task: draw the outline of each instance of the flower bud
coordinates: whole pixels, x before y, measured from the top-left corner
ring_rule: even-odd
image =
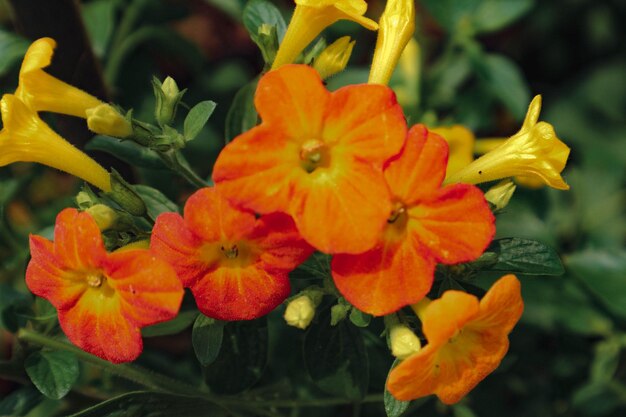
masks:
[[[501,210],[507,206],[517,186],[509,179],[505,179],[489,189],[485,194],[485,199],[494,206],[495,210]]]
[[[288,325],[302,329],[306,329],[314,317],[315,313],[315,306],[313,301],[308,295],[302,295],[289,302],[284,314],[284,318]]]
[[[313,66],[318,72],[322,79],[326,79],[344,70],[347,65],[356,41],[350,41],[350,36],[345,36],[338,39],[322,51],[319,56],[315,60]]]
[[[145,203],[139,195],[133,190],[132,186],[125,181],[114,169],[111,175],[111,187],[112,191],[108,194],[112,200],[119,204],[122,209],[135,216],[142,216],[146,214],[147,210]]]
[[[87,122],[88,128],[95,133],[121,138],[125,138],[131,135],[133,131],[130,121],[128,120],[114,108],[108,104],[104,103],[86,110]]]
[[[112,228],[116,223],[118,216],[115,210],[106,205],[102,204],[96,204],[85,210],[85,211],[91,215],[96,222],[98,228],[102,231]]]
[[[153,89],[156,100],[155,113],[155,118],[160,126],[171,124],[175,117],[178,106],[186,90],[180,91],[174,79],[168,76],[162,83],[157,79],[153,77]]]
[[[417,352],[421,349],[421,344],[419,339],[411,329],[405,325],[401,324],[398,324],[390,329],[390,340],[392,355],[399,359],[404,359]]]

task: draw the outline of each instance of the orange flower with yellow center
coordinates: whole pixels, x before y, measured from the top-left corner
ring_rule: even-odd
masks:
[[[400,151],[405,140],[406,124],[402,111],[391,89],[381,85],[351,85],[331,93],[326,90],[317,72],[308,66],[287,65],[260,78],[255,97],[255,104],[263,123],[230,142],[220,154],[214,167],[213,178],[219,191],[236,205],[259,213],[286,212],[294,218],[297,227],[304,239],[316,248],[327,253],[359,253],[372,248],[385,224],[391,208],[389,193],[382,172],[382,163]]]
[[[387,213],[386,226],[378,236],[376,246],[365,253],[353,255],[339,254],[334,256],[331,267],[336,286],[348,301],[361,310],[374,315],[385,315],[422,299],[431,288],[436,263],[452,264],[472,260],[481,255],[495,233],[494,218],[480,190],[474,186],[461,184],[440,188],[445,175],[448,155],[448,146],[442,138],[427,131],[423,125],[417,125],[410,129],[405,147],[400,155],[390,161],[384,168],[384,175],[395,202],[392,210]]]
[[[312,254],[312,248],[302,240],[289,216],[279,213],[267,215],[257,219],[254,214],[234,208],[213,188],[205,188],[198,191],[188,199],[184,211],[184,218],[174,213],[164,213],[158,217],[152,234],[151,251],[173,266],[184,286],[191,289],[201,312],[207,316],[222,320],[245,320],[257,318],[271,311],[289,295],[290,289],[288,273]]]
[[[115,363],[132,361],[138,357],[143,348],[140,328],[174,318],[178,312],[184,292],[174,270],[166,263],[152,256],[148,250],[130,250],[111,253],[106,252],[97,224],[89,214],[72,209],[64,209],[57,217],[53,242],[39,236],[30,235],[31,260],[26,271],[26,284],[33,293],[48,300],[57,308],[60,325],[70,341],[85,351]]]
[[[424,334],[428,342],[424,348],[410,356],[390,372],[387,383],[387,388],[394,397],[400,400],[411,400],[435,393],[443,403],[453,404],[459,401],[481,381],[498,367],[509,346],[508,335],[520,318],[523,310],[519,280],[513,275],[506,275],[496,282],[480,302],[475,296],[463,292],[451,290],[444,293],[442,297],[428,304],[420,314]]]

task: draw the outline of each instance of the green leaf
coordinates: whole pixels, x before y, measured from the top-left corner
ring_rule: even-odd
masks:
[[[258,120],[258,115],[254,106],[254,97],[258,80],[255,80],[243,86],[236,94],[226,117],[225,126],[225,141],[228,143],[237,136],[255,126]]]
[[[571,403],[574,409],[579,411],[586,416],[599,416],[608,415],[614,411],[621,403],[618,393],[613,391],[610,386],[604,383],[594,383],[592,382],[587,384],[575,391],[572,397]],[[616,381],[614,384],[618,385]]]
[[[534,6],[534,0],[482,0],[479,6],[472,12],[472,26],[476,34],[496,31],[507,26],[524,15]]]
[[[0,55],[3,59],[0,59],[0,75],[6,74],[18,61],[22,59],[29,46],[30,42],[24,38],[13,33],[4,30],[0,30]]]
[[[154,219],[160,214],[166,212],[173,212],[177,213],[179,211],[179,207],[163,194],[160,191],[148,186],[142,185],[134,185],[133,188],[145,203],[149,215]]]
[[[268,338],[267,319],[265,318],[249,321],[228,322],[224,327],[222,346],[217,359],[210,365],[204,368],[205,380],[214,392],[221,394],[235,394],[247,389],[256,383],[260,378],[266,365],[268,356]]]
[[[109,0],[95,0],[90,2],[86,2],[81,5],[82,16],[89,35],[94,53],[100,58],[104,56],[113,31],[115,19],[114,15],[118,6],[118,2]]]
[[[212,114],[216,107],[216,103],[208,100],[207,101],[203,101],[197,104],[190,110],[185,119],[184,124],[184,137],[186,141],[192,141],[200,132]]]
[[[626,319],[626,287],[624,284],[624,277],[626,277],[626,250],[612,252],[608,251],[594,250],[590,250],[576,253],[566,258],[566,264],[577,278],[581,280],[613,313]]]
[[[402,415],[407,409],[411,403],[411,401],[404,401],[398,400],[387,390],[386,386],[387,384],[385,382],[385,388],[383,397],[385,410],[387,417],[398,417]],[[390,369],[390,371],[397,366],[401,362],[396,358]]]
[[[130,392],[100,403],[67,417],[170,417],[174,416],[189,417],[212,417],[224,415],[223,411],[213,403],[202,398],[182,396],[158,392]]]
[[[304,362],[306,370],[313,381],[323,390],[332,394],[355,400],[362,399],[366,394],[369,381],[369,366],[368,357],[361,331],[346,320],[341,321],[335,326],[330,326],[330,312],[328,308],[323,310],[315,322],[308,329],[304,338]]]
[[[221,321],[210,318],[200,314],[194,322],[192,336],[192,342],[195,354],[202,366],[207,366],[214,362],[217,358],[221,348],[223,339],[225,323]]]
[[[42,402],[44,398],[39,391],[30,386],[27,386],[16,390],[2,399],[0,402],[0,416],[22,417],[29,413],[32,409]]]
[[[50,398],[55,399],[63,398],[69,391],[79,375],[79,366],[77,358],[73,353],[61,351],[37,351],[29,355],[25,361],[25,370],[33,383],[41,393]]]
[[[372,316],[357,309],[354,306],[351,310],[349,317],[351,322],[358,327],[367,327],[370,323]]]
[[[610,338],[596,344],[594,358],[591,364],[591,369],[590,382],[595,383],[608,383],[612,379],[616,372],[619,364],[619,360],[620,352],[622,347],[620,341],[614,338]]]
[[[133,166],[154,169],[166,169],[165,165],[156,152],[130,141],[120,141],[110,137],[98,135],[91,139],[85,146],[86,151],[100,151],[108,153]]]
[[[243,23],[253,40],[257,43],[258,33],[259,27],[263,24],[275,25],[277,32],[279,42],[283,39],[286,29],[286,24],[279,10],[270,2],[266,0],[250,0],[245,7],[243,11]]]
[[[468,407],[464,405],[461,405],[457,404],[452,407],[454,417],[477,417],[475,413]]]
[[[563,266],[557,252],[552,248],[540,242],[532,240],[517,238],[504,238],[493,241],[486,251],[495,253],[498,257],[496,263],[489,267],[493,270],[532,275],[562,275],[564,271]]]
[[[198,315],[198,311],[185,311],[180,313],[172,320],[171,320],[142,328],[141,331],[143,337],[152,337],[176,334],[179,333],[189,327],[194,321]]]

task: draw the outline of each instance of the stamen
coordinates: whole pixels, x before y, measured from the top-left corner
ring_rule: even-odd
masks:
[[[105,278],[99,273],[95,273],[87,275],[86,279],[88,286],[95,288],[99,288],[102,284]]]

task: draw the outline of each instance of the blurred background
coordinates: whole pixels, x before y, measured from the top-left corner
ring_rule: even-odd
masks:
[[[445,407],[433,398],[414,403],[406,415],[451,415],[461,417],[626,416],[626,192],[626,2],[619,0],[417,0],[418,20],[416,37],[419,46],[396,72],[391,82],[411,123],[424,122],[431,126],[464,124],[479,137],[505,137],[517,132],[532,96],[542,93],[544,106],[540,119],[552,124],[561,140],[573,149],[564,175],[571,191],[518,188],[509,206],[498,218],[498,236],[534,238],[558,249],[567,272],[561,277],[521,276],[526,307],[522,321],[512,333],[510,352],[498,370],[477,387],[467,399],[456,407]],[[192,166],[204,177],[209,177],[213,162],[229,135],[228,112],[239,90],[253,80],[263,69],[263,58],[241,22],[245,0],[94,0],[88,1],[0,0],[0,88],[4,94],[15,90],[20,61],[31,40],[47,34],[60,42],[50,73],[133,112],[139,120],[151,120],[155,104],[150,79],[171,76],[187,91],[184,101],[192,105],[200,100],[213,100],[219,105],[201,135],[184,150]],[[25,290],[23,278],[28,256],[27,233],[47,233],[59,209],[72,205],[80,181],[45,167],[28,164],[14,164],[0,169],[0,310]],[[181,204],[192,190],[167,170],[139,167],[114,157],[73,119],[49,118],[49,122],[70,141],[87,150],[106,166],[114,166],[131,179],[157,188]],[[376,35],[350,22],[340,22],[324,32],[328,43],[345,34],[357,41],[348,69],[328,81],[329,88],[366,81]],[[275,337],[267,378],[285,373],[281,347],[301,337],[299,332],[288,328]],[[383,349],[371,356],[370,392],[380,392],[391,361]],[[288,372],[301,392],[310,389],[299,360],[294,359]],[[8,357],[12,341],[9,332],[0,329],[0,356]],[[368,16],[377,19],[384,8],[383,0],[369,0]],[[383,415],[382,405],[363,405],[362,415]],[[289,1],[274,1],[287,20],[294,5]],[[15,387],[0,380],[0,399]],[[487,285],[493,277],[479,277],[477,283]],[[344,415],[348,410],[337,408],[332,415]],[[188,345],[178,346],[183,355]]]

